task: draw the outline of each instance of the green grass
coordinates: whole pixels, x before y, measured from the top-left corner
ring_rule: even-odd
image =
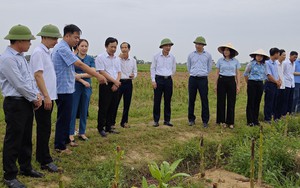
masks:
[[[125,154],[121,171],[121,185],[126,188],[134,185],[140,186],[143,176],[151,180],[147,165],[151,161],[155,161],[159,163],[164,160],[172,162],[180,158],[185,158],[179,169],[182,172],[193,174],[198,171],[198,140],[201,134],[204,136],[208,154],[206,165],[207,168],[214,166],[215,154],[218,143],[222,142],[223,146],[223,153],[222,164],[225,165],[229,163],[234,147],[242,147],[248,144],[240,141],[253,136],[257,137],[258,133],[257,129],[246,127],[246,117],[245,113],[246,103],[246,93],[245,82],[241,86],[241,93],[237,96],[236,107],[236,130],[223,130],[219,127],[215,126],[216,102],[216,95],[213,90],[215,83],[214,69],[209,78],[209,103],[211,116],[208,130],[201,127],[201,114],[200,116],[201,107],[200,98],[198,94],[195,106],[196,122],[196,126],[190,127],[187,124],[188,94],[187,86],[188,80],[188,76],[185,65],[177,65],[177,73],[174,77],[174,88],[172,100],[172,115],[171,119],[175,126],[172,128],[161,126],[157,128],[152,128],[153,91],[149,72],[150,64],[137,65],[139,70],[138,77],[133,81],[134,86],[133,97],[129,117],[130,129],[123,129],[119,128],[120,116],[122,112],[122,101],[118,111],[117,124],[120,135],[109,135],[106,139],[101,138],[97,131],[98,85],[95,79],[93,79],[93,92],[90,105],[87,129],[87,136],[91,139],[87,142],[79,142],[80,146],[76,148],[70,148],[75,152],[70,156],[61,156],[53,151],[53,146],[56,115],[56,106],[51,117],[53,122],[50,144],[51,151],[57,165],[63,168],[65,171],[62,178],[66,187],[109,187],[114,177],[114,151],[117,145],[125,150]],[[29,187],[58,187],[59,174],[52,174],[45,172],[46,177],[42,179],[36,179],[19,176],[17,177]],[[297,142],[299,141],[300,130],[297,126],[299,123],[299,118],[294,118],[290,126],[288,134]],[[5,124],[3,110],[4,109],[0,108],[0,135],[2,141],[0,145],[0,150],[2,151],[2,144],[5,133]],[[33,147],[33,158],[32,163],[35,169],[39,169],[39,165],[35,160],[35,144]],[[192,187],[202,187],[202,182],[197,185],[185,184],[185,186]],[[33,143],[35,143],[35,124],[34,126]],[[263,117],[261,107],[260,121]],[[0,169],[0,176],[3,176],[3,171]],[[161,115],[161,122],[163,119],[163,112]],[[3,99],[1,98],[0,102],[2,106]],[[2,154],[0,158],[2,162]]]

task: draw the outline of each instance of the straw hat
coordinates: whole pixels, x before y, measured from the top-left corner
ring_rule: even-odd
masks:
[[[218,46],[218,50],[222,55],[224,50],[226,48],[227,48],[231,49],[235,51],[235,56],[237,56],[239,54],[237,50],[235,49],[231,43],[226,43],[228,44],[222,45],[219,47]]]
[[[266,59],[270,59],[268,55],[263,51],[265,50],[259,49],[257,50],[256,51],[249,54],[250,56],[250,57],[254,58],[256,54],[257,55],[261,55],[265,57]]]

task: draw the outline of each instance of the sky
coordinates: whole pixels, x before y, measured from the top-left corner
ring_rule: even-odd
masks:
[[[242,63],[250,61],[249,53],[261,48],[267,52],[273,47],[285,49],[288,54],[292,50],[300,52],[300,18],[299,14],[300,6],[300,0],[175,0],[59,0],[1,0],[0,15],[0,54],[4,51],[9,42],[3,39],[8,33],[10,28],[17,24],[27,25],[35,36],[45,24],[52,24],[58,26],[62,34],[64,25],[75,24],[82,30],[81,38],[87,39],[90,44],[88,54],[97,55],[105,51],[104,42],[107,37],[116,37],[120,43],[125,41],[131,44],[131,55],[146,61],[151,61],[154,54],[159,52],[160,41],[164,38],[170,38],[174,44],[171,50],[178,63],[185,63],[189,53],[195,50],[193,42],[197,36],[203,36],[208,44],[204,49],[210,53],[215,61],[223,56],[216,50],[219,46],[230,42],[238,50],[239,54],[236,58]],[[25,54],[30,54],[40,42],[40,36],[32,42],[31,49]],[[116,53],[120,53],[119,47]]]

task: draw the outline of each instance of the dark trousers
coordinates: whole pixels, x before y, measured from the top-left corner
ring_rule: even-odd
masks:
[[[300,112],[300,83],[295,83],[294,93],[293,100],[292,112]]]
[[[274,83],[267,81],[266,80],[265,87],[265,93],[264,102],[265,100],[264,109],[264,120],[267,121],[271,121],[272,119],[273,112],[275,108],[274,106],[275,100],[277,97],[277,85]]]
[[[42,104],[42,105],[39,109],[35,111],[35,116],[37,127],[37,133],[36,156],[36,160],[42,165],[44,165],[53,162],[49,149],[49,141],[51,133],[51,116],[53,108],[53,101],[51,110],[45,110],[44,105],[44,100]]]
[[[188,88],[189,96],[188,113],[188,117],[189,121],[195,121],[196,117],[194,114],[194,109],[197,92],[198,91],[199,91],[201,100],[201,104],[202,108],[201,112],[202,122],[204,123],[208,123],[209,119],[209,111],[208,92],[208,81],[207,77],[197,77],[191,76],[189,77]]]
[[[16,163],[17,159],[19,164],[22,171],[28,171],[32,169],[31,163],[32,149],[32,136],[33,114],[33,108],[32,103],[28,101],[24,98],[15,99],[11,97],[6,97],[3,103],[3,107],[5,116],[6,128],[6,133],[4,138],[3,149],[3,161],[4,179],[10,180],[16,178],[18,171]]]
[[[58,99],[56,100],[57,108],[57,118],[55,134],[55,149],[59,149],[62,150],[66,149],[66,144],[70,143],[69,138],[69,134],[71,118],[72,108],[72,103],[73,105],[72,98],[72,94],[58,94]]]
[[[292,110],[293,102],[294,88],[285,87],[284,95],[283,110],[283,114],[281,115],[285,116],[288,112],[290,115],[293,111]]]
[[[99,87],[99,97],[98,108],[99,106],[98,115],[98,125],[97,127],[99,132],[105,129],[105,131],[109,131],[111,130],[111,126],[115,123],[116,105],[118,97],[118,91],[113,92],[112,89],[113,83],[109,82],[108,85],[104,84],[100,84]]]
[[[276,105],[275,108],[274,120],[280,119],[284,112],[284,97],[285,89],[278,89],[277,92],[277,96],[275,100],[276,101],[275,104]]]
[[[229,125],[233,125],[234,123],[235,108],[236,96],[236,85],[235,76],[225,76],[219,75],[217,86],[217,123],[225,123]],[[225,109],[226,103],[226,97],[227,99],[227,109]],[[226,120],[225,118],[226,115]]]
[[[159,76],[156,76],[155,80],[158,88],[154,89],[154,98],[153,117],[155,122],[159,122],[160,116],[160,107],[161,103],[162,95],[164,95],[164,120],[165,122],[169,122],[171,118],[171,99],[173,91],[173,82],[171,76],[167,77],[167,78]]]
[[[247,120],[247,124],[249,124],[253,123],[254,125],[258,125],[259,123],[258,119],[259,115],[260,104],[264,88],[263,81],[258,81],[248,80],[247,87],[247,103],[246,112]]]
[[[131,102],[133,86],[132,84],[132,80],[130,79],[124,79],[126,80],[121,79],[121,85],[119,89],[118,90],[118,96],[117,105],[116,114],[120,101],[122,98],[123,96],[123,112],[121,122],[120,124],[122,125],[126,123],[128,123],[128,116]]]

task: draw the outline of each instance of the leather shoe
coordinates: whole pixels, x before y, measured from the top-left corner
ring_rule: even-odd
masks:
[[[20,174],[26,176],[37,178],[40,178],[44,177],[44,174],[41,173],[36,171],[33,169],[32,170],[26,171],[20,171]]]
[[[169,122],[164,122],[164,125],[171,127],[174,127],[172,126],[174,125]]]
[[[4,184],[8,186],[10,188],[26,188],[26,186],[20,182],[20,181],[16,179],[8,180],[4,179]]]
[[[159,123],[158,122],[154,122],[153,127],[158,127],[159,125]]]
[[[103,130],[99,132],[102,137],[106,137],[107,135],[105,131]]]
[[[57,166],[52,162],[44,165],[41,165],[41,169],[44,170],[46,170],[50,172],[58,172],[59,171]]]
[[[106,132],[109,132],[107,133],[113,134],[117,134],[121,133],[115,130],[110,130]]]
[[[195,121],[189,121],[189,126],[191,126],[195,125]]]

